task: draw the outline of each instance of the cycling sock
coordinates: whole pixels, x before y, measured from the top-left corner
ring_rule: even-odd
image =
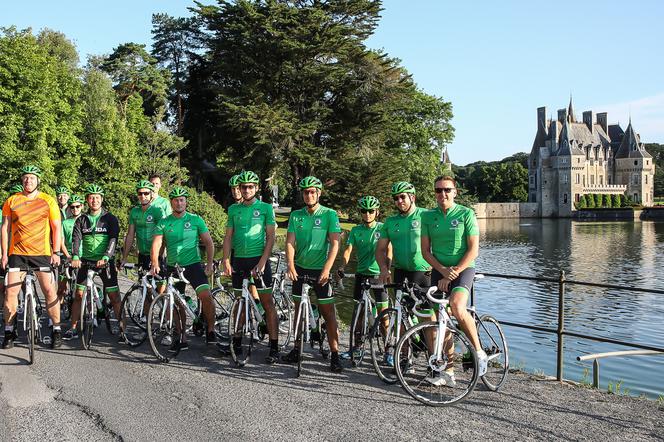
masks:
[[[335,351],[331,352],[331,357],[335,359],[338,359],[339,358],[339,354],[338,351],[334,352]]]
[[[278,343],[278,339],[272,340],[274,339],[270,339],[270,349],[273,350],[278,350],[279,346]]]
[[[61,326],[59,325],[55,326],[53,326],[53,331],[61,331]]]

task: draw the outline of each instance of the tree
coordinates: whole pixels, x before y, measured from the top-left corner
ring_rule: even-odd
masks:
[[[606,194],[604,195],[603,196],[603,201],[602,206],[606,208],[612,208],[612,200],[611,196],[612,195]]]
[[[591,194],[587,194],[589,195],[585,195],[587,203],[587,207],[591,209],[594,208],[596,208],[596,204],[594,196]]]
[[[621,206],[621,195],[617,194],[615,194],[611,195],[611,197],[612,202],[611,205],[613,208],[620,208]]]
[[[588,202],[586,196],[587,195],[581,195],[578,203],[577,204],[577,209],[584,209],[588,208]]]
[[[602,208],[603,206],[603,199],[601,194],[594,194],[595,204],[596,207],[598,208]]]

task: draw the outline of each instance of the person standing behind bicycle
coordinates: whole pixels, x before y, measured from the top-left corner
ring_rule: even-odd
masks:
[[[366,282],[373,284],[379,284],[380,269],[375,258],[375,252],[383,223],[375,221],[379,214],[380,202],[375,196],[364,196],[358,200],[358,207],[361,213],[362,223],[352,228],[348,236],[347,245],[344,251],[342,265],[338,270],[338,276],[343,278],[345,267],[349,261],[353,250],[356,249],[357,263],[355,274],[354,299],[357,303],[361,302],[363,290],[362,284]],[[376,309],[378,314],[389,306],[387,291],[383,289],[374,289],[373,293],[376,301]],[[388,259],[392,258],[391,245],[388,245]],[[359,342],[358,337],[354,338],[354,342]],[[356,350],[350,349],[349,352]]]
[[[121,269],[127,261],[128,256],[134,243],[134,239],[136,239],[138,254],[138,266],[146,271],[150,271],[151,261],[151,250],[153,238],[156,227],[160,220],[168,216],[163,207],[157,204],[155,198],[155,187],[150,181],[144,180],[140,180],[135,187],[139,204],[131,209],[129,216],[129,224],[127,233],[125,237],[122,259],[119,268]],[[161,277],[166,278],[166,263],[163,254],[160,254]],[[157,293],[163,293],[167,282],[163,280],[157,284]],[[149,306],[149,300],[145,299],[148,303],[145,307],[145,312]]]
[[[70,198],[71,193],[68,187],[64,186],[56,186],[55,190],[56,194],[56,198],[59,206],[62,217],[62,221],[68,218],[69,213],[67,212],[68,206],[68,202]]]
[[[61,252],[66,259],[71,259],[74,254],[72,251],[73,230],[75,222],[82,213],[83,199],[77,195],[71,195],[68,200],[68,204],[71,215],[70,217],[62,221],[63,240],[61,246]],[[65,272],[61,271],[59,275],[58,298],[61,305],[65,294],[67,290],[68,280]],[[77,254],[80,256],[80,249]]]
[[[242,204],[242,194],[240,188],[239,180],[240,174],[238,174],[231,177],[229,181],[229,185],[231,200],[232,200],[231,204]]]
[[[426,261],[433,266],[432,285],[437,285],[439,290],[448,294],[452,314],[457,320],[462,330],[470,340],[477,352],[480,376],[485,375],[487,368],[487,356],[480,344],[474,320],[467,310],[467,305],[475,274],[475,260],[479,253],[479,230],[475,214],[472,209],[455,203],[454,200],[457,194],[456,181],[451,176],[439,176],[433,181],[438,207],[423,215],[421,241],[422,253]],[[451,346],[446,345],[448,351],[455,352]],[[446,375],[453,377],[451,369]]]
[[[298,184],[306,207],[291,212],[287,231],[286,252],[289,278],[293,281],[292,291],[295,304],[295,311],[299,312],[299,303],[302,293],[302,283],[297,277],[301,275],[316,278],[319,283],[312,285],[318,300],[319,310],[325,320],[331,353],[331,371],[337,373],[342,371],[338,350],[338,329],[335,306],[335,301],[329,281],[331,269],[338,252],[341,229],[336,211],[320,205],[319,201],[323,186],[319,179],[311,175],[302,179]],[[295,363],[301,356],[301,349],[297,348],[297,339],[295,346],[290,353],[283,358],[284,362]],[[300,319],[296,317],[295,324]]]
[[[120,300],[117,274],[117,270],[114,264],[114,257],[119,235],[119,226],[118,219],[103,207],[104,190],[100,185],[92,184],[85,187],[86,201],[89,208],[88,213],[80,216],[75,222],[72,237],[72,259],[71,268],[79,269],[76,279],[76,290],[72,306],[72,315],[71,328],[65,334],[64,340],[77,338],[77,325],[80,315],[81,303],[86,286],[88,268],[100,270],[99,275],[102,281],[105,293],[109,296],[116,318],[120,318]],[[124,336],[120,336],[120,341],[124,343]]]
[[[149,176],[148,180],[153,186],[154,197],[153,204],[161,208],[164,212],[166,216],[170,215],[172,212],[171,204],[167,199],[159,195],[159,192],[162,184],[161,181],[161,177],[158,173],[154,173]]]
[[[194,289],[202,305],[202,313],[207,324],[206,342],[210,344],[216,342],[215,328],[215,305],[210,293],[210,287],[207,276],[213,273],[214,244],[204,220],[199,216],[186,211],[189,194],[185,188],[179,187],[174,187],[169,194],[172,210],[172,214],[160,220],[155,229],[151,249],[151,275],[158,275],[161,269],[159,257],[163,242],[166,241],[168,273],[177,265],[183,268],[185,277]],[[180,333],[181,338],[174,339],[172,344],[173,348],[187,349],[189,345],[186,341],[186,333]],[[198,245],[200,239],[203,243],[206,250],[207,263],[204,269],[201,263],[201,257]],[[179,305],[180,317],[186,320],[186,315],[183,307]],[[178,329],[182,331],[182,323]]]
[[[35,166],[29,165],[21,168],[23,191],[12,195],[5,201],[2,211],[3,221],[1,229],[2,268],[46,267],[59,265],[60,259],[56,252],[61,248],[61,214],[54,198],[38,190],[42,170]],[[14,329],[14,321],[18,300],[18,293],[21,287],[25,272],[8,272],[6,278],[6,290],[4,304],[5,333],[2,349],[12,348],[17,335]],[[51,272],[35,272],[40,286],[45,297],[48,313],[53,325],[51,340],[51,347],[56,348],[62,345],[60,322],[60,308],[57,298],[57,293]]]
[[[228,210],[228,219],[223,247],[224,255],[223,261],[224,273],[228,276],[232,276],[233,287],[236,292],[241,292],[244,278],[253,277],[250,289],[254,298],[259,297],[259,302],[264,307],[270,342],[270,351],[265,360],[270,364],[275,364],[279,359],[278,328],[278,319],[272,296],[272,275],[269,260],[275,240],[276,224],[273,206],[257,199],[256,195],[260,181],[258,176],[253,171],[244,171],[239,176],[238,181],[242,195],[243,202],[231,205]],[[241,338],[233,337],[233,344],[237,351],[241,351]],[[231,247],[234,252],[234,257],[231,261]]]

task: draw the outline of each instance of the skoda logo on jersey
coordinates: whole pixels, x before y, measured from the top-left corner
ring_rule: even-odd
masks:
[[[316,218],[314,222],[315,226],[320,226],[322,221],[320,218]]]
[[[377,240],[380,239],[380,232],[375,232],[374,234],[374,238]]]
[[[450,223],[452,227],[452,228],[456,228],[458,226],[459,222],[457,219],[453,219]]]
[[[260,211],[258,210],[254,210],[253,212],[253,216],[254,218],[258,218],[260,215]]]
[[[153,217],[152,215],[148,215],[146,218],[146,222],[151,223],[153,221]]]
[[[417,220],[413,220],[411,224],[413,228],[418,228],[419,226],[419,222]]]
[[[191,223],[188,221],[184,223],[184,228],[186,229],[190,229],[191,227]]]

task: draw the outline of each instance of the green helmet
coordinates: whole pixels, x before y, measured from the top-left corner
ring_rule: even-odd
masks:
[[[55,189],[56,195],[64,194],[71,195],[70,189],[68,187],[64,186],[56,186]]]
[[[258,175],[252,171],[243,171],[238,175],[238,183],[241,184],[245,184],[249,183],[258,184],[260,181]]]
[[[9,190],[10,194],[13,194],[23,192],[23,186],[20,184],[16,184],[12,186],[11,186]]]
[[[94,184],[89,184],[85,189],[86,198],[88,195],[95,194],[104,195],[104,190],[100,185]]]
[[[240,175],[239,174],[231,177],[229,181],[229,187],[235,187],[239,186],[239,179]]]
[[[146,188],[152,191],[155,191],[155,187],[154,186],[150,181],[146,180],[141,180],[136,184],[135,189],[138,190],[144,188]]]
[[[372,196],[364,196],[359,199],[358,203],[358,207],[361,209],[372,210],[378,209],[380,207],[380,203],[378,199],[376,197]]]
[[[407,193],[416,194],[415,188],[414,187],[411,183],[403,181],[399,182],[397,182],[392,185],[391,190],[391,195],[394,196],[403,193]]]
[[[68,205],[70,206],[76,204],[83,204],[84,201],[83,198],[78,195],[74,194],[72,195],[71,195],[68,201]]]
[[[35,175],[40,178],[41,178],[41,171],[39,167],[32,165],[25,165],[21,170],[21,175],[31,174]]]
[[[172,199],[180,197],[189,197],[189,193],[186,188],[180,187],[174,187],[169,194],[169,198]]]
[[[304,178],[299,182],[299,186],[300,190],[301,190],[305,189],[314,187],[312,188],[322,189],[323,187],[322,182],[317,178],[313,176],[308,176]]]

